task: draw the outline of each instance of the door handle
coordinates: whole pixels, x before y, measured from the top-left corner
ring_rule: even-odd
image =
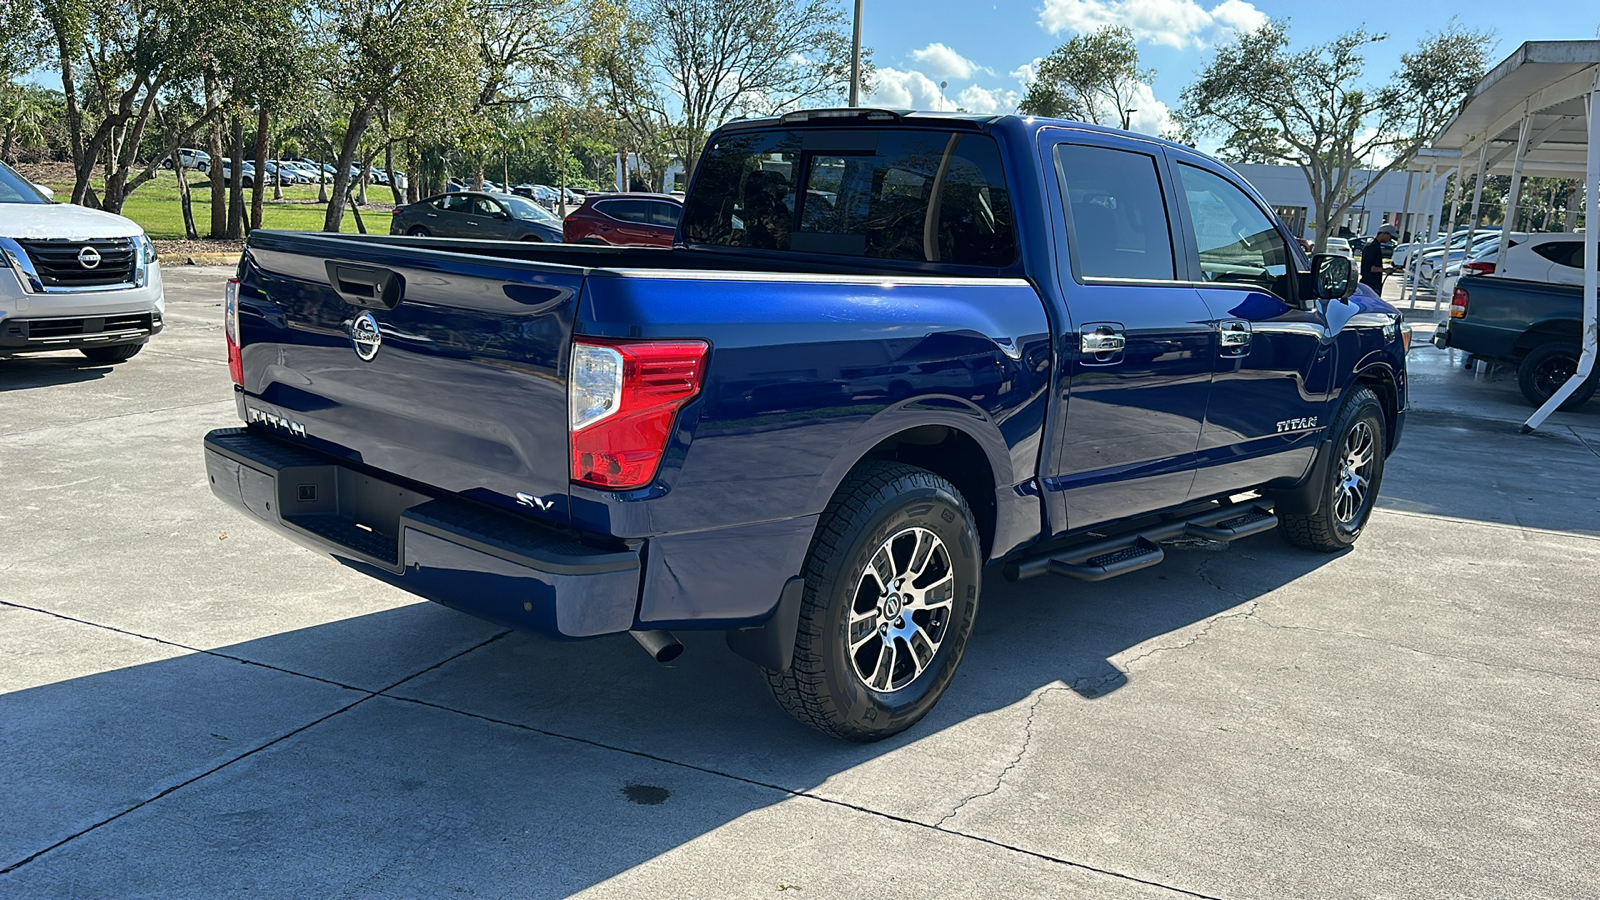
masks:
[[[1226,320],[1219,324],[1220,345],[1226,349],[1241,350],[1249,347],[1252,341],[1253,333],[1249,322],[1242,320]]]
[[[1103,325],[1085,325],[1080,334],[1080,350],[1086,354],[1095,354],[1118,353],[1126,348],[1126,337],[1117,326],[1101,324]]]
[[[363,307],[393,310],[403,298],[404,280],[400,274],[386,268],[342,263],[325,259],[325,268],[330,284],[341,299],[352,305]]]

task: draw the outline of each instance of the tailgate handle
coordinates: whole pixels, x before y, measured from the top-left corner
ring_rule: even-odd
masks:
[[[329,259],[325,264],[329,283],[344,301],[355,306],[388,309],[394,309],[402,299],[404,284],[403,278],[397,273],[386,268],[335,262]]]

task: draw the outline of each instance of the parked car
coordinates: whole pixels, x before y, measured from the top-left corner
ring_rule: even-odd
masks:
[[[568,215],[564,222],[565,241],[571,243],[670,247],[684,208],[683,203],[666,195],[643,193],[618,193],[588,197],[580,207]]]
[[[1453,244],[1447,252],[1442,248],[1424,253],[1418,264],[1418,277],[1423,285],[1436,285],[1445,268],[1452,264],[1458,264],[1468,258],[1498,244],[1499,234],[1498,230],[1493,232],[1481,232],[1474,236],[1469,246],[1465,236],[1459,245]]]
[[[208,163],[210,158],[207,152],[191,148],[180,148],[176,153],[162,160],[161,164],[164,169],[170,170],[174,168],[174,158],[178,165],[186,169],[196,169],[201,168],[201,163]]]
[[[1436,347],[1460,349],[1480,360],[1508,363],[1516,368],[1519,388],[1532,406],[1541,406],[1577,371],[1583,318],[1582,287],[1573,285],[1471,275],[1461,278],[1453,290],[1448,320],[1437,325],[1433,340]],[[1599,368],[1561,405],[1562,410],[1574,409],[1591,399],[1600,383]]]
[[[269,184],[275,181],[280,184],[301,184],[308,183],[310,179],[294,167],[283,165],[273,160],[265,160],[264,164]]]
[[[1076,121],[837,110],[735,122],[709,136],[670,251],[253,231],[224,305],[234,399],[246,427],[215,430],[203,441],[211,490],[244,515],[374,578],[510,627],[571,639],[629,632],[658,661],[683,650],[666,628],[722,631],[733,650],[757,663],[780,706],[823,733],[855,740],[879,740],[917,723],[950,685],[973,631],[985,572],[1018,580],[1048,574],[1094,582],[1161,562],[1163,540],[1233,540],[1276,528],[1295,546],[1340,552],[1361,538],[1407,413],[1406,334],[1397,311],[1358,283],[1348,258],[1301,255],[1259,194],[1228,167],[1187,147]],[[622,195],[598,201],[669,206],[659,197]]]
[[[1355,259],[1355,254],[1351,245],[1348,239],[1337,237],[1331,237],[1326,240],[1326,252],[1331,253],[1335,253],[1350,259]]]
[[[94,363],[115,364],[131,359],[164,325],[164,288],[154,247],[138,224],[123,217],[70,204],[58,204],[16,172],[0,161],[0,357],[46,351],[77,350]]]
[[[479,192],[463,191],[436,196],[395,208],[389,232],[397,235],[472,238],[560,243],[563,239],[561,219],[537,204],[517,195],[503,194],[492,196]]]

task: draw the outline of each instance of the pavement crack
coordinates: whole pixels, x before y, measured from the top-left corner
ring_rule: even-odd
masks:
[[[961,800],[932,827],[943,829],[945,823],[956,817],[959,812],[971,802],[990,796],[998,792],[1004,784],[1006,778],[1021,762],[1027,753],[1033,739],[1033,726],[1035,715],[1045,696],[1052,691],[1062,689],[1058,686],[1053,685],[1045,687],[1039,691],[1030,705],[1024,726],[1023,740],[1015,755],[996,776],[994,784],[989,790],[968,796]]]
[[[777,792],[786,796],[802,798],[912,827],[926,829],[1071,868],[1203,900],[1222,900],[1215,896],[1049,854],[999,840],[956,830],[799,789],[789,787],[602,741],[554,731],[535,726],[462,710],[425,700],[401,695],[386,695],[385,699],[413,704],[597,749],[624,754],[670,766],[713,776]],[[1043,694],[1060,687],[1052,686],[1041,691],[1040,700]]]
[[[1572,425],[1565,426],[1584,447],[1592,454],[1600,459],[1600,449],[1597,449],[1594,445],[1589,443]]]

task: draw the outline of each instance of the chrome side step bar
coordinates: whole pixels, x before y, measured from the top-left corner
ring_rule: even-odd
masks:
[[[1257,501],[1246,502],[1213,508],[1198,515],[1179,518],[1124,534],[1045,552],[1004,564],[1003,575],[1009,581],[1019,581],[1047,574],[1061,575],[1087,581],[1100,581],[1158,564],[1165,558],[1160,543],[1187,538],[1230,542],[1276,528],[1278,520],[1270,508]]]

